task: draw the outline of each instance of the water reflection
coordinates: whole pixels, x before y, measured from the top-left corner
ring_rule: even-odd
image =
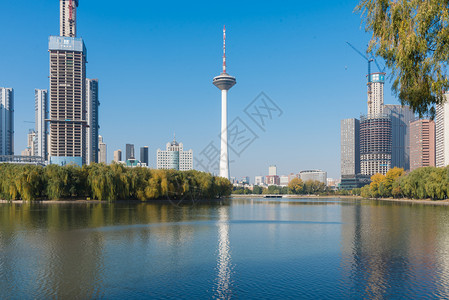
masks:
[[[232,271],[231,252],[229,238],[229,224],[228,207],[221,207],[218,209],[219,219],[217,223],[218,229],[218,258],[217,267],[218,271],[217,280],[217,285],[215,293],[215,299],[230,299],[232,295],[232,291],[231,278]]]

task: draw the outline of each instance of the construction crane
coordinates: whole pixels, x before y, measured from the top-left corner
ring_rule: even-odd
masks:
[[[368,83],[370,83],[371,66],[371,62],[373,62],[374,61],[377,65],[377,63],[374,58],[370,58],[366,55],[365,55],[352,45],[351,43],[347,42],[346,42],[350,47],[365,59],[368,63],[368,76],[367,74]]]

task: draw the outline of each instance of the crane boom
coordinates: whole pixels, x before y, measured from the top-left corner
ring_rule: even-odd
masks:
[[[350,43],[348,42],[346,42],[349,46],[361,56],[368,62],[368,70],[367,79],[369,84],[370,82],[371,66],[371,62],[375,61],[377,65],[377,62],[373,59],[375,58],[368,58],[368,56],[363,54],[356,48]]]

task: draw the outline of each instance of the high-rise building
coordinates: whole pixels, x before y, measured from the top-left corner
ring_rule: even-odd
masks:
[[[98,98],[98,79],[86,79],[86,118],[87,122],[86,131],[86,148],[86,164],[95,163],[99,162],[98,154],[99,146],[98,142],[99,140],[99,106],[100,104]]]
[[[146,146],[140,148],[140,161],[142,164],[146,164],[146,166],[149,166],[149,148]]]
[[[135,153],[134,144],[126,144],[126,160],[133,159],[135,159]]]
[[[101,163],[107,163],[107,145],[103,142],[103,138],[100,134],[98,137],[98,162]]]
[[[418,168],[430,166],[435,166],[435,122],[430,120],[422,119],[410,123],[410,171],[414,170]]]
[[[229,179],[230,177],[229,165],[228,144],[227,105],[227,93],[236,83],[235,77],[229,75],[226,71],[226,30],[224,27],[223,32],[223,72],[218,76],[213,79],[213,83],[216,87],[220,89],[222,93],[222,104],[221,127],[221,141],[220,164],[220,176]]]
[[[402,168],[405,170],[410,170],[410,122],[413,122],[415,119],[415,115],[409,106],[395,105],[384,105],[383,113],[387,115],[391,118],[392,126],[392,155],[391,168],[395,167]]]
[[[114,162],[118,162],[117,163],[121,161],[122,161],[122,152],[119,148],[119,150],[114,151]]]
[[[355,175],[360,174],[360,120],[354,118],[341,120],[341,176],[350,176],[355,177]]]
[[[50,36],[49,41],[50,63],[49,118],[50,142],[50,163],[64,165],[72,163],[80,165],[86,163],[86,105],[85,101],[86,91],[86,66],[87,52],[82,38],[76,38],[76,9],[78,5],[78,0],[60,0],[60,32],[61,36]]]
[[[14,92],[12,88],[0,88],[0,155],[14,155]]]
[[[37,156],[35,152],[35,147],[34,147],[37,136],[36,132],[32,129],[30,129],[28,134],[27,137],[27,146],[25,150],[23,152],[22,150],[21,156]]]
[[[34,150],[34,156],[39,156],[46,160],[47,160],[47,148],[48,150],[47,141],[48,134],[47,121],[47,90],[39,89],[35,89],[35,135],[36,135],[33,146]]]
[[[449,99],[449,93],[445,93],[446,102],[440,105],[436,105],[436,116],[435,120],[436,128],[436,167],[444,167],[449,165],[449,103],[447,102]]]
[[[76,37],[76,15],[77,9],[79,2],[78,0],[60,0],[60,36],[72,37]]]
[[[377,173],[385,174],[391,169],[392,143],[392,122],[390,117],[386,115],[379,115],[375,118],[371,118],[362,116],[360,124],[360,142],[361,164],[361,174],[364,175],[371,176]]]
[[[170,142],[166,144],[166,149],[167,150],[163,151],[159,149],[157,151],[157,169],[171,169],[183,171],[192,170],[193,168],[193,150],[185,151],[183,149],[183,143],[177,143],[175,139],[170,144]]]
[[[277,176],[277,169],[276,165],[271,165],[273,166],[269,166],[269,176]]]
[[[385,73],[373,73],[369,74],[368,83],[368,117],[373,118],[371,117],[376,117],[383,114],[384,100],[384,91]]]

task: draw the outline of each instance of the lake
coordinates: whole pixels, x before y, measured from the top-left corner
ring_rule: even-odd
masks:
[[[190,202],[88,204],[84,203],[60,204],[0,204],[0,299],[90,299],[94,298],[121,299],[290,299],[408,299],[412,298],[429,299],[449,298],[449,206],[438,206],[344,199],[262,199],[240,198],[222,201]]]

